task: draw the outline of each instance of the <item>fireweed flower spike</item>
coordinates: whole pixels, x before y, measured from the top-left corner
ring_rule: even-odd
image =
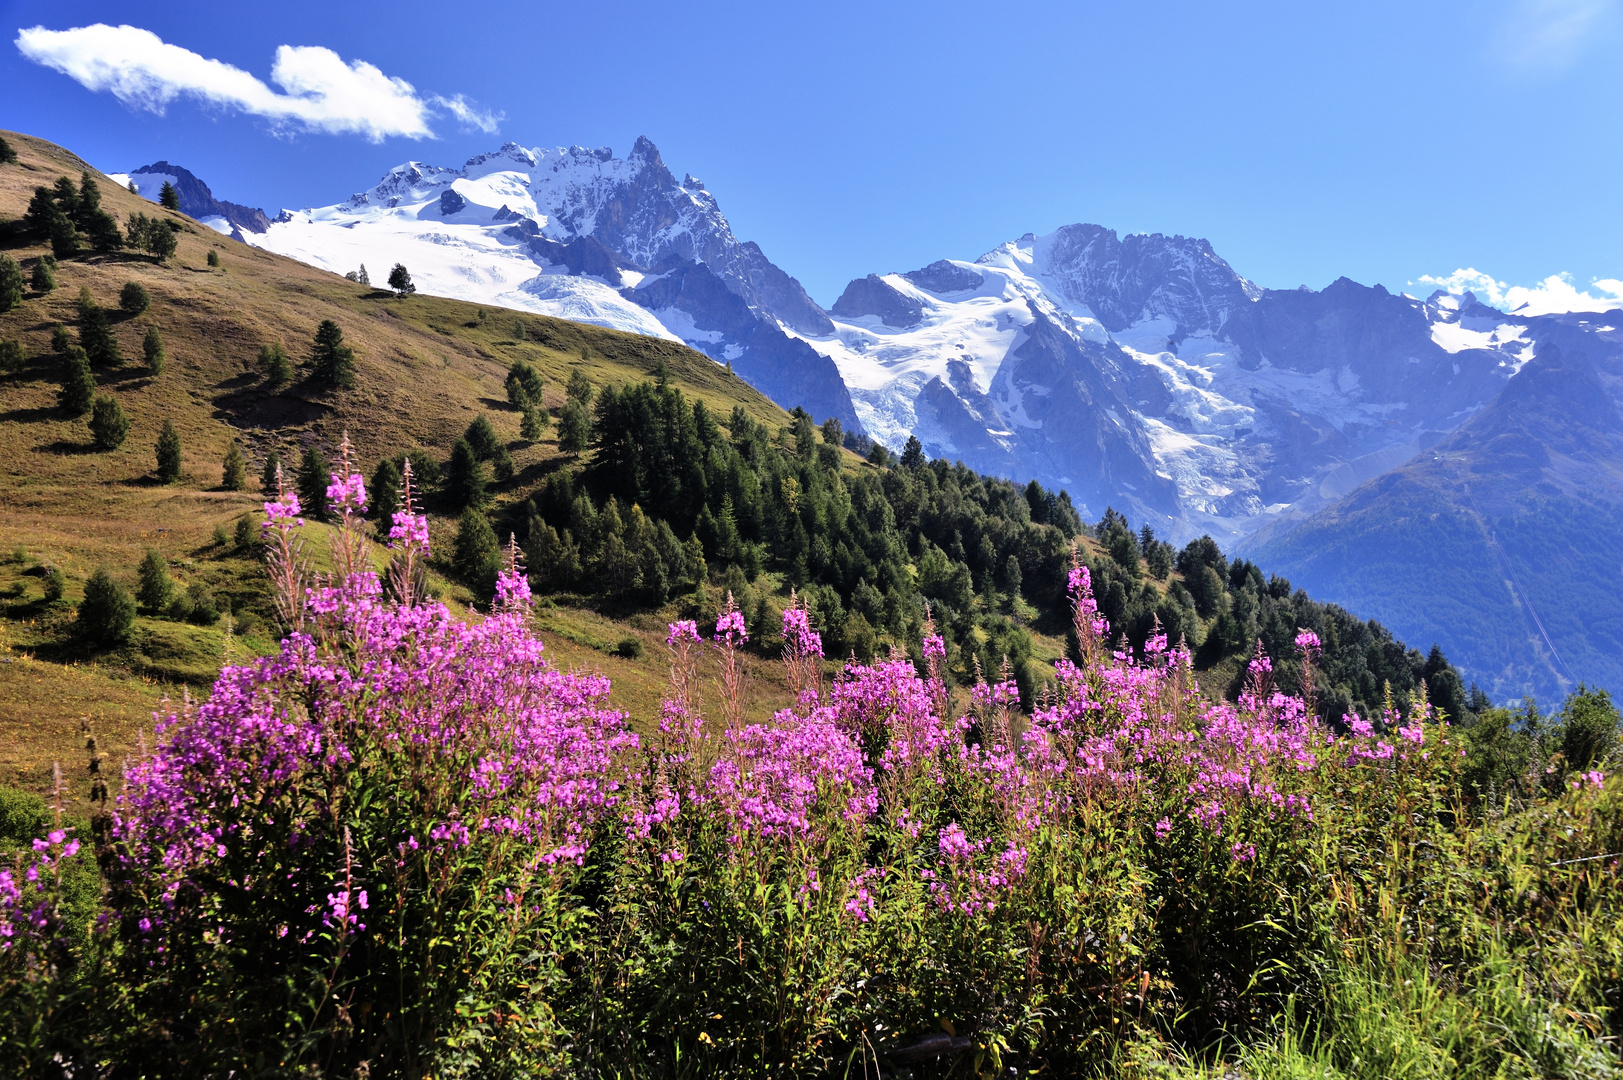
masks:
[[[737,609],[733,594],[729,589],[725,608],[716,621],[714,642],[720,653],[720,680],[724,722],[729,729],[739,726],[742,716],[742,663],[738,651],[749,639],[742,613]]]

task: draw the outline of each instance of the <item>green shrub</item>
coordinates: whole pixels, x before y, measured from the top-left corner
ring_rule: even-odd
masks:
[[[193,582],[187,589],[187,598],[189,602],[189,612],[187,616],[190,622],[202,626],[210,626],[217,622],[221,614],[215,597],[202,582]]]
[[[117,399],[110,396],[98,396],[95,401],[89,426],[97,448],[104,451],[115,449],[122,444],[128,433],[129,423]]]
[[[47,604],[55,604],[63,600],[67,586],[66,576],[60,568],[53,566],[49,566],[44,569],[44,597]]]
[[[136,316],[144,313],[150,308],[151,300],[148,290],[141,283],[130,281],[123,286],[120,293],[120,307],[127,315]]]
[[[150,612],[158,613],[164,610],[174,592],[166,561],[156,550],[148,548],[139,569],[139,584],[136,595],[140,604]]]
[[[170,420],[165,419],[159,438],[155,446],[156,466],[156,474],[159,481],[166,484],[176,482],[180,477],[182,465],[182,448],[178,433]]]
[[[166,357],[166,353],[161,335],[157,327],[148,327],[143,340],[143,355],[150,374],[155,377],[162,374]]]
[[[644,654],[644,648],[640,639],[633,636],[626,636],[618,641],[614,647],[614,654],[627,659],[641,659]]]
[[[6,338],[0,340],[0,373],[7,374],[13,374],[21,372],[26,365],[27,358],[20,340]]]
[[[34,793],[0,783],[0,851],[28,847],[33,839],[44,836],[52,824],[52,811],[45,801]]]
[[[42,294],[52,292],[57,284],[55,273],[55,258],[49,255],[43,255],[36,260],[31,275],[31,286],[37,292]]]

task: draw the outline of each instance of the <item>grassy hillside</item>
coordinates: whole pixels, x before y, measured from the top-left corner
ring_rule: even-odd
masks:
[[[164,693],[205,686],[224,656],[226,619],[208,627],[141,616],[132,647],[80,664],[59,687],[54,678],[79,657],[57,646],[87,578],[102,565],[133,590],[136,568],[148,547],[161,552],[178,584],[203,583],[227,606],[252,605],[261,575],[253,552],[212,540],[216,526],[234,534],[237,518],[258,511],[259,468],[273,448],[290,467],[311,444],[333,457],[346,430],[366,471],[382,457],[421,447],[440,458],[476,415],[486,415],[511,446],[517,475],[494,491],[497,507],[573,457],[558,450],[556,424],[537,442],[518,440],[520,414],[507,403],[503,383],[512,360],[525,358],[546,377],[545,403],[556,412],[569,374],[580,369],[598,387],[640,380],[662,362],[685,392],[726,417],[736,405],[772,428],[788,422],[783,411],[707,357],[672,343],[526,314],[520,341],[516,313],[419,295],[404,299],[230,240],[123,190],[67,151],[29,136],[4,132],[20,161],[0,169],[0,246],[28,274],[49,245],[17,228],[35,188],[87,171],[99,178],[103,207],[122,221],[136,211],[178,222],[178,251],[164,265],[138,253],[86,254],[60,261],[53,292],[26,291],[22,306],[0,315],[0,338],[19,341],[28,360],[20,372],[0,375],[0,606],[6,665],[0,665],[0,779],[41,783],[53,758],[72,755],[81,717],[97,718],[115,760]],[[66,419],[58,408],[53,327],[77,327],[76,299],[83,287],[110,313],[123,364],[95,371],[98,393],[115,395],[129,420],[129,436],[116,451],[96,451],[85,418]],[[652,617],[612,625],[597,615],[560,608],[542,614],[548,645],[561,666],[589,665],[612,675],[622,705],[648,714],[664,669],[653,650],[637,661],[607,651],[629,633],[655,644],[664,626]],[[299,377],[280,391],[268,389],[255,361],[262,346],[280,342],[296,364],[306,353],[321,319],[337,321],[356,354],[356,387],[332,392]],[[164,486],[156,481],[154,444],[165,419],[180,433],[184,465],[180,482]],[[235,438],[248,454],[249,492],[220,491],[222,458]],[[142,361],[142,336],[155,325],[163,336],[168,358],[162,374],[151,378]],[[130,317],[118,311],[120,289],[133,280],[149,290],[151,307]],[[46,572],[54,566],[67,578],[63,602],[45,603]],[[238,653],[271,647],[267,632],[237,640]],[[436,545],[449,544],[451,524],[436,522]]]
[[[1423,658],[1379,626],[1322,604],[1199,541],[1180,555],[1111,512],[1096,527],[1079,521],[1067,497],[914,455],[868,461],[843,448],[840,430],[782,410],[704,355],[663,341],[427,296],[402,298],[234,242],[103,182],[101,206],[121,221],[141,212],[176,224],[179,249],[165,262],[127,251],[61,258],[54,290],[28,289],[20,307],[0,315],[0,339],[20,342],[22,369],[0,377],[0,476],[11,512],[0,520],[0,624],[11,666],[0,665],[0,725],[20,735],[0,759],[0,780],[46,787],[52,761],[71,755],[81,720],[92,718],[115,761],[163,694],[204,693],[223,662],[272,649],[277,631],[257,553],[258,474],[273,451],[290,471],[311,446],[333,460],[347,431],[359,470],[410,451],[442,463],[475,418],[487,419],[515,467],[482,508],[502,539],[515,532],[543,598],[535,620],[559,667],[593,667],[614,678],[614,703],[642,723],[658,714],[666,620],[712,617],[726,592],[739,597],[761,657],[775,651],[777,616],[795,589],[824,636],[830,660],[918,647],[927,608],[948,643],[948,674],[961,687],[1008,664],[1028,709],[1067,645],[1066,569],[1074,541],[1094,571],[1095,591],[1124,648],[1141,649],[1156,626],[1192,648],[1209,692],[1231,694],[1259,638],[1294,680],[1294,635],[1305,626],[1325,640],[1321,698],[1329,716],[1376,709],[1388,682],[1402,696],[1426,677],[1435,702],[1457,716],[1462,695],[1441,657]],[[215,601],[219,620],[143,609],[126,645],[92,649],[74,631],[75,606],[98,567],[132,591],[146,551],[157,551],[178,588]],[[97,393],[118,399],[130,434],[116,450],[97,449],[85,417],[71,419],[57,403],[63,362],[52,337],[85,340],[91,324],[78,303],[84,291],[108,313],[122,361],[96,367]],[[21,160],[0,170],[0,244],[28,275],[48,251],[45,235],[20,223],[36,189],[86,172],[85,163],[42,141],[8,135]],[[356,353],[354,388],[329,387],[298,367],[290,384],[274,387],[257,361],[262,346],[281,345],[296,364],[308,356],[321,321],[335,321]],[[479,563],[457,556],[460,506],[432,499],[437,592],[459,610],[481,599]],[[551,427],[529,440],[504,385],[511,365],[521,359],[540,371]],[[566,453],[558,444],[567,383],[580,375],[594,387],[595,449]],[[760,664],[748,709],[762,716],[787,700],[777,666]],[[154,446],[166,421],[175,427],[183,450],[179,480],[159,483]],[[221,463],[234,440],[246,451],[250,491],[223,491]],[[143,337],[156,327],[168,358],[156,375],[141,358]],[[151,295],[147,310],[122,313],[119,293],[133,281]],[[51,693],[52,675],[74,665],[70,691]],[[310,524],[307,539],[319,557],[325,526]]]

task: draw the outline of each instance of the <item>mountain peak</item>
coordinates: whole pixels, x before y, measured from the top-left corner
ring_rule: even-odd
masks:
[[[663,167],[664,163],[655,144],[645,135],[639,135],[627,160],[646,162],[649,165]]]

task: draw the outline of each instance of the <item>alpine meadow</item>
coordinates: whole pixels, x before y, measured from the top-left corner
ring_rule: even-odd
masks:
[[[979,260],[855,280],[829,311],[730,227],[700,180],[677,182],[647,138],[631,153],[503,147],[453,171],[410,162],[342,205],[277,215],[223,200],[169,159],[116,176],[35,135],[0,132],[0,1070],[25,1077],[693,1077],[1522,1078],[1623,1076],[1623,723],[1609,690],[1573,674],[1613,671],[1616,556],[1571,555],[1568,534],[1611,535],[1614,332],[1571,313],[1505,315],[1440,291],[1426,302],[1340,281],[1321,292],[1257,289],[1199,241],[1074,226],[1003,245]],[[1381,379],[1310,367],[1332,351]],[[1099,318],[1074,317],[1060,293],[1075,285]],[[1443,570],[1415,564],[1401,544],[1417,535]],[[1174,283],[1126,310],[1151,271]],[[1290,430],[1301,459],[1256,431]],[[1172,427],[1220,416],[1198,439]]]

